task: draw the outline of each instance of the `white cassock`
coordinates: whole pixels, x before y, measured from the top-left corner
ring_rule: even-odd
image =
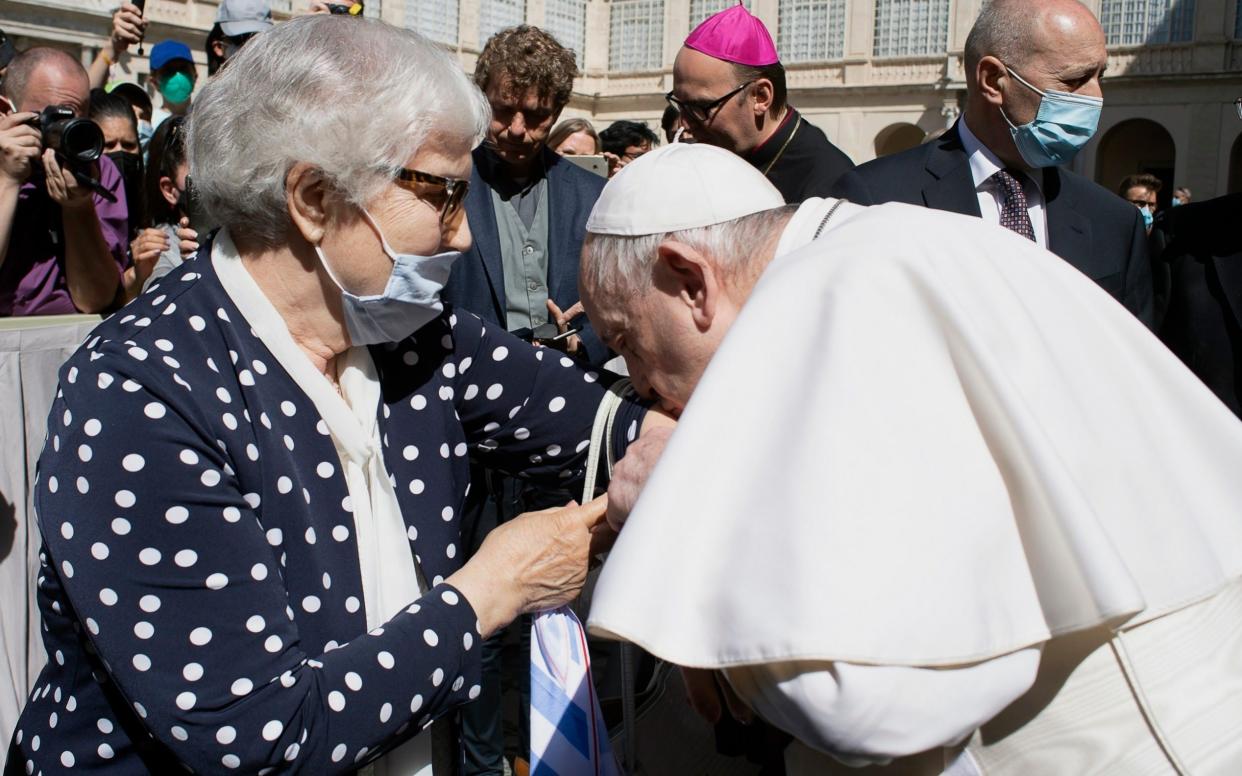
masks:
[[[588,621],[593,632],[625,639],[679,665],[720,669],[756,711],[800,740],[786,756],[792,772],[828,774],[866,763],[909,774],[1239,774],[1242,765],[1242,424],[1144,327],[1090,280],[1049,252],[979,219],[898,204],[840,207],[818,240],[811,240],[833,200],[810,200],[797,210],[769,266],[711,362],[601,574]]]

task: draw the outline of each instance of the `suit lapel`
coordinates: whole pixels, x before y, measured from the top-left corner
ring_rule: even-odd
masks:
[[[958,125],[956,125],[930,145],[925,166],[932,179],[922,190],[924,204],[928,207],[977,217],[981,216],[976,190],[968,159],[958,134]]]
[[[566,180],[559,156],[546,147],[543,151],[546,168],[548,219],[549,228],[548,237],[547,273],[550,299],[565,299],[564,290],[561,286],[565,267],[575,267],[577,262],[567,255],[569,251],[570,225],[575,222],[573,213],[561,211],[577,198],[565,196],[567,187],[572,185],[572,181]],[[571,277],[576,279],[576,272],[571,272]],[[576,298],[576,291],[570,297]]]
[[[466,199],[467,216],[474,244],[473,250],[479,254],[483,268],[497,306],[497,313],[503,321],[506,305],[501,249],[491,189],[482,176],[481,167],[489,162],[484,157],[484,152],[481,147],[475,154],[475,163],[470,186]]]
[[[1045,199],[1049,250],[1090,276],[1099,277],[1100,270],[1091,272],[1098,258],[1091,256],[1092,233],[1090,221],[1082,214],[1072,193],[1062,184],[1063,180],[1058,168],[1046,168],[1042,188]]]

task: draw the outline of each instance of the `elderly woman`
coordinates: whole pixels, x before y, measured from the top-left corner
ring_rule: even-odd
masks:
[[[601,502],[520,517],[495,532],[463,566],[458,523],[470,457],[530,479],[569,483],[581,477],[603,380],[553,352],[536,350],[466,313],[443,309],[437,294],[454,259],[470,240],[461,205],[472,157],[488,121],[487,103],[450,58],[419,36],[369,20],[311,16],[285,23],[251,41],[201,93],[190,126],[191,173],[205,206],[224,227],[213,242],[100,327],[64,366],[34,499],[44,539],[39,594],[49,661],[18,723],[7,766],[15,772],[62,772],[75,765],[112,773],[343,772],[371,762],[383,774],[449,773],[455,753],[450,726],[431,723],[478,693],[480,641],[519,614],[567,602],[580,587]],[[665,421],[637,405],[624,405],[616,419],[617,455],[641,428]]]

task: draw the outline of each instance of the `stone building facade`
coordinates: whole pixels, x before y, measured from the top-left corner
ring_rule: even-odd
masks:
[[[1098,135],[1073,164],[1078,171],[1112,188],[1129,172],[1152,171],[1166,180],[1166,199],[1174,183],[1191,187],[1197,200],[1242,189],[1242,121],[1233,102],[1242,95],[1242,0],[1084,0],[1102,20],[1110,44],[1110,68],[1105,80],[1105,109]],[[857,162],[909,147],[953,123],[964,101],[963,44],[983,0],[745,0],[775,35],[788,75],[791,101]],[[586,116],[602,127],[621,117],[657,123],[671,82],[671,64],[685,36],[696,23],[732,0],[370,0],[366,14],[421,31],[454,51],[469,71],[482,44],[493,31],[524,21],[546,28],[577,52],[583,72],[566,115]],[[0,0],[0,24],[23,46],[39,42],[70,48],[88,62],[105,40],[114,0]],[[215,17],[217,0],[148,0],[149,41],[173,37],[187,42],[204,63],[203,40]],[[146,61],[135,55],[115,68],[116,79],[146,81]],[[277,19],[305,10],[310,0],[272,0]]]

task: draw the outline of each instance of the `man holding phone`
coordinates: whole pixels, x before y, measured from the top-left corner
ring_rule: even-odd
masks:
[[[578,301],[579,260],[587,217],[606,180],[572,164],[547,147],[547,139],[569,97],[577,71],[574,54],[542,30],[523,25],[498,32],[485,44],[476,65],[475,80],[491,104],[492,116],[483,145],[474,152],[474,167],[464,202],[474,244],[455,264],[442,299],[517,334],[596,365],[607,359],[607,350],[582,317],[583,331],[572,334],[569,320]],[[462,712],[463,776],[500,776],[505,772],[499,637],[483,643],[484,670],[481,696]],[[462,517],[463,546],[473,553],[491,528],[535,505],[565,504],[574,494],[532,490],[519,480],[500,476],[476,466],[471,469],[471,486]],[[529,628],[518,628],[529,639]]]
[[[586,218],[606,181],[569,163],[547,147],[547,138],[569,98],[577,71],[573,53],[537,27],[520,26],[499,32],[486,43],[476,66],[475,81],[485,93],[494,112],[485,142],[474,153],[475,166],[465,204],[474,239],[472,248],[455,265],[444,295],[446,300],[522,336],[558,348],[579,359],[598,364],[607,359],[607,351],[584,320],[580,334],[557,337],[571,328],[566,314],[578,300],[577,275]]]

